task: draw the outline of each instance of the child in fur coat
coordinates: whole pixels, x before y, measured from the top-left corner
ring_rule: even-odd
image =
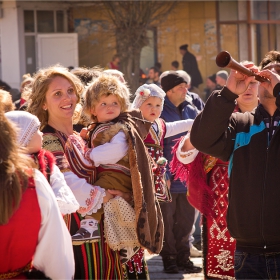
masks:
[[[138,146],[142,144],[144,153],[140,156],[150,159],[142,140],[147,134],[151,124],[143,119],[141,112],[138,110],[128,112],[130,94],[129,90],[125,84],[120,82],[115,76],[104,74],[94,80],[88,87],[85,93],[85,110],[91,117],[94,122],[88,130],[88,144],[89,148],[85,152],[85,158],[93,162],[93,164],[97,169],[97,180],[95,184],[110,191],[113,194],[120,195],[133,206],[133,191],[142,189],[139,184],[139,187],[132,183],[135,174],[132,170],[130,159],[133,144],[129,145],[130,140],[138,141]],[[84,242],[93,238],[98,238],[98,232],[92,232],[90,224],[98,224],[104,211],[102,209],[97,212],[85,218],[81,223],[81,227],[76,234],[72,237],[73,243]],[[137,234],[137,215],[134,223],[135,240],[127,239],[125,240],[125,236],[116,236],[116,239],[121,240],[117,249],[120,253],[122,263],[126,263],[139,249],[140,245]],[[105,206],[105,237],[106,235],[106,218],[108,218],[108,213]],[[120,151],[127,150],[126,156],[120,156]],[[155,201],[147,202],[148,207],[152,204],[155,209]],[[158,212],[154,209],[150,212],[150,216]],[[146,168],[150,171],[151,165],[148,164]],[[151,178],[151,189],[153,189],[153,182]],[[155,228],[159,223],[154,223]],[[143,210],[140,208],[138,214]],[[159,252],[162,246],[159,245]],[[127,220],[124,215],[123,220]],[[138,165],[141,164],[138,160]]]

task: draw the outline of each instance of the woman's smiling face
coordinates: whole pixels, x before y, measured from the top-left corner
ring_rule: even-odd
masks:
[[[77,97],[75,88],[72,83],[65,78],[60,76],[56,76],[51,82],[46,93],[45,102],[43,105],[43,110],[48,109],[49,120],[55,121],[59,121],[66,118],[72,118],[77,102],[78,98]]]

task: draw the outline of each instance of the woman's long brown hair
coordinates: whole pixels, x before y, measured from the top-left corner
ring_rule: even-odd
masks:
[[[0,94],[0,167],[0,225],[8,223],[15,210],[19,207],[22,196],[22,194],[28,185],[28,177],[33,175],[33,169],[32,171],[33,164],[32,159],[23,153],[17,143],[17,127],[5,117],[3,98]]]

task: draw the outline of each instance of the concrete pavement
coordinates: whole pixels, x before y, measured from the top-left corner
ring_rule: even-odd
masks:
[[[202,280],[204,279],[202,271],[201,273],[185,274],[181,272],[177,274],[168,274],[163,272],[163,265],[161,257],[158,255],[150,255],[150,254],[146,252],[145,255],[148,266],[149,274],[150,276],[150,280],[163,279],[175,280],[184,279],[191,279]],[[202,267],[202,259],[201,257],[199,258],[191,258],[191,259],[196,266],[198,266]]]

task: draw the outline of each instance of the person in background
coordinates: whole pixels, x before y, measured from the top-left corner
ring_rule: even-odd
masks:
[[[148,81],[145,82],[148,84],[153,84],[151,83],[158,85],[156,86],[160,86],[159,78],[160,74],[160,73],[159,69],[155,67],[151,67],[149,70],[148,75]]]
[[[178,141],[174,148],[174,155],[171,164],[171,169],[175,176],[188,184],[189,188],[188,197],[189,202],[202,213],[202,227],[203,237],[202,239],[204,271],[205,278],[210,279],[227,279],[234,278],[234,259],[235,241],[228,232],[226,218],[228,202],[228,188],[229,184],[228,173],[228,163],[213,157],[201,153],[190,144],[189,133]],[[237,98],[237,105],[234,111],[243,113],[252,111],[258,104],[258,89],[259,83],[252,80],[247,90]]]
[[[5,279],[45,279],[48,277],[52,279],[73,279],[75,266],[70,234],[69,233],[64,222],[53,193],[44,175],[34,167],[34,163],[32,159],[21,151],[17,142],[17,127],[5,117],[3,108],[2,97],[0,94],[0,193],[0,238],[4,241],[0,245],[0,278]]]
[[[12,98],[11,94],[7,91],[0,89],[0,93],[2,105],[3,110],[6,112],[15,110],[15,106],[12,100]]]
[[[27,102],[29,98],[27,94],[26,93],[30,92],[27,90],[25,90],[25,87],[31,86],[33,79],[29,73],[22,75],[22,80],[21,84],[20,91],[21,94],[20,99],[14,102],[17,111],[18,110],[26,110],[27,104]]]
[[[204,92],[205,100],[207,100],[211,93],[215,90],[217,86],[216,81],[216,73],[214,73],[214,74],[207,77],[206,82],[206,89],[205,87]]]
[[[83,67],[78,67],[71,70],[71,73],[78,77],[84,86],[85,88],[90,82],[91,84],[92,80],[100,76],[103,70],[102,68],[96,66],[96,67],[89,68]],[[85,114],[83,109],[84,103],[84,98],[82,94],[81,97],[80,101],[76,106],[73,116],[73,127],[76,132],[80,132],[83,128],[88,126],[91,122],[90,117]],[[117,70],[113,70],[109,69],[106,71],[119,71]]]
[[[226,83],[228,76],[228,72],[225,70],[221,70],[216,73],[216,89],[222,89],[226,84]]]
[[[189,90],[191,87],[191,79],[190,75],[183,70],[177,70],[176,73],[177,73],[182,77],[183,77],[187,84],[187,89],[188,89],[186,98],[191,97],[191,103],[200,111],[203,109],[204,105],[203,101],[201,99],[197,93],[191,92]],[[201,232],[200,228],[196,228],[197,219],[199,218],[199,212],[196,208],[195,210],[195,214],[194,223],[192,227],[191,233],[189,234],[189,238],[190,256],[193,257],[201,257],[202,255],[202,251],[197,248],[194,244],[195,243],[200,243],[201,239],[201,238],[196,238],[196,241],[193,235],[196,230],[198,233],[202,233]],[[198,234],[198,237],[200,237],[201,234]]]
[[[186,198],[187,189],[184,183],[174,179],[167,164],[167,169],[166,173],[167,179],[167,183],[170,187],[172,198],[171,203],[161,203],[161,207],[164,223],[164,241],[163,248],[160,254],[162,257],[165,273],[178,273],[179,269],[191,273],[196,273],[201,272],[201,268],[194,266],[190,259],[190,245],[188,241],[194,223],[195,213],[195,209],[191,206]],[[160,79],[162,89],[166,94],[161,118],[166,122],[170,122],[188,119],[194,119],[200,110],[204,105],[200,99],[201,105],[199,109],[194,104],[193,96],[189,95],[187,82],[183,76],[174,71],[169,71],[163,73]],[[163,146],[164,146],[163,155],[170,162],[172,158],[172,148],[175,140],[186,133],[182,133],[164,139]]]
[[[120,71],[115,69],[107,69],[103,71],[105,72],[103,73],[106,73],[113,76],[117,77],[121,82],[122,83],[124,83],[125,85],[126,82],[124,78],[124,74]]]
[[[179,70],[179,63],[176,59],[175,61],[172,61],[171,64],[171,69],[172,71],[176,71]]]
[[[162,64],[160,62],[156,62],[154,66],[155,67],[159,70],[159,75],[163,74],[162,73]]]
[[[103,69],[97,66],[89,68],[85,67],[79,67],[75,68],[70,71],[71,73],[78,77],[85,87],[86,86],[91,82],[94,78],[96,78],[102,73]]]
[[[254,76],[246,76],[236,71],[232,70],[223,89],[212,94],[207,101],[203,114],[198,115],[193,125],[190,137],[192,145],[202,152],[219,158],[224,161],[229,160],[229,204],[227,214],[227,224],[230,234],[236,241],[236,248],[234,258],[234,270],[236,279],[277,279],[280,273],[280,227],[278,221],[280,217],[279,190],[280,174],[279,161],[280,149],[279,140],[280,142],[279,126],[280,114],[279,109],[280,75],[280,51],[269,51],[261,62],[259,68],[253,64],[246,64],[247,68],[268,80],[263,81],[258,87],[259,104],[252,112],[240,113],[233,113],[240,95],[244,93],[255,80]]]
[[[114,69],[119,70],[120,68],[120,56],[117,54],[115,54],[112,58],[112,60],[107,64],[107,68],[110,69]]]
[[[6,91],[10,92],[10,91],[12,88],[5,82],[1,80],[0,81],[0,89],[2,89]]]
[[[188,44],[184,44],[179,47],[180,53],[183,57],[182,63],[183,69],[186,72],[191,76],[192,82],[192,86],[197,89],[202,82],[203,84],[203,80],[200,72],[198,66],[196,58],[193,54],[188,51]],[[192,91],[197,92],[196,90],[192,90]]]

